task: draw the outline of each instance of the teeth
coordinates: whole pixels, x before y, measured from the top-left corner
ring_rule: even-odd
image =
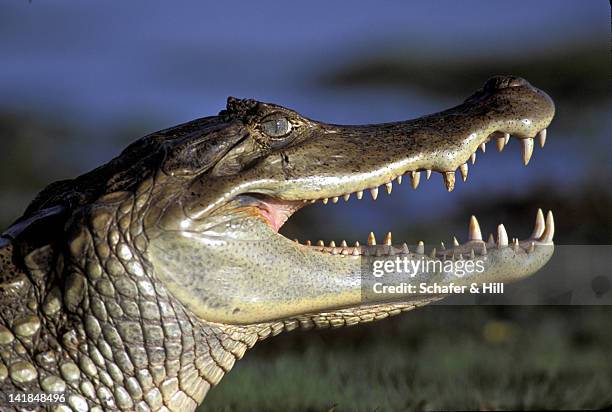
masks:
[[[437,251],[435,247],[434,247],[431,252],[430,255],[431,258],[434,259],[436,258]]]
[[[496,244],[494,237],[492,233],[490,233],[488,238],[487,243],[488,244],[492,246]]]
[[[529,249],[526,251],[529,253],[533,253],[535,250],[535,242],[531,241],[533,242],[530,242]]]
[[[378,189],[377,187],[375,188],[370,189],[370,192],[373,200],[376,200],[378,196]]]
[[[503,224],[498,225],[498,244],[497,242],[498,248],[500,248],[506,246],[508,246],[508,236],[505,228]]]
[[[522,156],[524,165],[528,164],[533,152],[534,144],[534,143],[533,139],[529,138],[524,138],[526,139],[522,139]]]
[[[398,184],[401,184],[402,182],[402,175],[397,176],[397,180],[396,178]]]
[[[443,174],[444,178],[444,183],[446,187],[448,192],[450,192],[454,189],[455,179],[455,173],[454,171],[452,172],[446,172]]]
[[[306,245],[308,246],[312,246],[312,242],[309,240],[307,240]]]
[[[500,152],[502,152],[509,139],[510,135],[507,133],[505,133],[498,137],[497,136],[496,142],[497,150]]]
[[[468,174],[468,165],[466,162],[459,167],[462,178],[462,180],[465,182],[467,180]]]
[[[441,250],[446,250],[444,242],[441,242]]]
[[[484,142],[480,144],[480,148],[483,153],[487,152],[486,151],[486,142]]]
[[[358,248],[354,248],[352,253],[354,257],[355,256],[359,256],[360,254],[360,253]]]
[[[354,247],[356,248],[360,247],[360,245],[359,241],[357,241],[354,243]]]
[[[363,198],[363,191],[357,191],[356,194],[357,199],[360,200]]]
[[[544,231],[541,237],[540,238],[541,241],[548,242],[552,242],[554,234],[555,227],[554,226],[554,220],[553,215],[551,211],[550,210],[547,214],[546,219],[546,226]]]
[[[327,204],[329,199],[327,198],[325,198],[322,200],[323,204]]]
[[[392,233],[390,232],[388,232],[385,237],[384,241],[384,245],[392,246]]]
[[[424,254],[424,243],[423,241],[419,241],[416,249],[416,253],[419,254]]]
[[[346,241],[344,240],[343,239],[340,246],[342,247],[346,247],[348,246]]]
[[[413,189],[417,189],[418,186],[420,181],[420,172],[416,171],[412,171],[410,176],[411,180],[411,184]]]
[[[476,160],[476,152],[473,152],[471,155],[471,160],[472,164],[475,164]]]
[[[385,186],[388,194],[391,194],[392,190],[393,187],[392,182],[388,182],[390,183],[386,183]]]
[[[331,250],[331,254],[334,255],[338,254],[338,249],[334,247]]]
[[[294,241],[294,242],[299,244],[299,240],[296,238],[292,240]]]
[[[349,202],[348,201],[350,198],[350,193],[348,194],[343,195],[343,198],[345,202]]]
[[[547,129],[544,129],[540,131],[537,136],[538,138],[540,147],[543,148],[545,144],[547,135]]]
[[[470,259],[473,260],[475,259],[475,254],[474,249],[471,249],[470,254]]]
[[[376,245],[376,240],[375,236],[373,232],[370,232],[369,236],[368,234],[367,244],[370,246]]]
[[[332,201],[334,204],[338,203],[339,198],[338,197],[334,197],[333,196]]]
[[[482,235],[481,230],[479,226],[479,224],[475,216],[472,215],[470,220],[469,227],[469,240],[474,241],[474,240],[478,241],[482,241]]]
[[[329,247],[335,248],[336,246],[335,242],[333,240],[329,242]]]
[[[407,244],[405,243],[403,243],[402,246],[402,253],[407,254],[409,254],[409,249]]]
[[[455,246],[459,246],[460,244],[456,237],[454,235],[453,240],[453,245]]]
[[[536,220],[534,230],[531,236],[529,237],[532,239],[539,239],[542,235],[544,232],[546,226],[544,216],[542,210],[543,209],[538,209],[536,216]]]
[[[512,244],[515,252],[518,252],[520,247],[518,238],[513,238]]]
[[[431,176],[432,172],[432,170],[428,169],[426,169],[426,179],[429,180]]]
[[[317,242],[317,246],[321,246],[323,247],[325,246],[323,240],[318,240]]]
[[[481,254],[484,255],[488,254],[487,253],[487,250],[486,245],[484,242],[482,245],[482,250]]]

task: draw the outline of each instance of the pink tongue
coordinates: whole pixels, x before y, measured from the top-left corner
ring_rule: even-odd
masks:
[[[268,221],[271,227],[277,232],[292,214],[301,208],[305,204],[301,201],[287,201],[270,198],[259,199],[259,206],[261,213]]]

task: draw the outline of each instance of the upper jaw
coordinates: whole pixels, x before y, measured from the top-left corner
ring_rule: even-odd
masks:
[[[379,186],[384,185],[390,191],[394,179],[401,180],[404,175],[411,178],[413,186],[418,186],[422,172],[429,176],[432,171],[442,174],[447,190],[453,190],[455,183],[455,172],[459,170],[463,179],[467,178],[469,161],[475,162],[477,149],[485,150],[487,142],[493,141],[502,150],[511,136],[520,139],[522,146],[522,158],[524,165],[530,161],[536,137],[542,147],[546,138],[546,130],[554,115],[554,104],[548,96],[522,79],[503,77],[486,83],[484,87],[460,105],[444,111],[409,121],[361,126],[321,125],[318,135],[283,151],[285,162],[278,156],[269,156],[243,175],[249,183],[248,191],[264,194],[286,200],[309,200],[341,198],[354,193],[359,197],[361,191],[371,189],[375,198]]]

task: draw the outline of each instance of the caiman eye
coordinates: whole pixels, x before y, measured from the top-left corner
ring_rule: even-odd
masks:
[[[292,126],[288,119],[284,117],[275,117],[263,121],[260,126],[263,133],[267,135],[272,138],[278,138],[283,137],[289,134],[292,130]]]

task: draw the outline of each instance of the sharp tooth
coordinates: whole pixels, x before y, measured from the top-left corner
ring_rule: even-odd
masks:
[[[352,253],[354,257],[355,256],[359,256],[360,254],[360,250],[358,248],[354,248]]]
[[[492,246],[496,244],[495,239],[492,233],[490,233],[488,238],[487,243],[488,244]]]
[[[486,142],[482,142],[480,145],[480,148],[484,154],[486,151]]]
[[[335,241],[331,240],[329,243],[329,247],[335,248],[336,246]]]
[[[450,192],[454,189],[455,179],[455,173],[454,171],[452,172],[446,172],[443,174],[444,178],[444,183],[446,187],[448,192]]]
[[[409,249],[407,244],[405,243],[403,243],[402,246],[402,253],[407,254],[409,254]]]
[[[392,187],[392,182],[388,182],[390,183],[386,183],[385,186],[388,194],[391,194],[393,186]]]
[[[519,251],[520,246],[519,243],[518,238],[513,238],[513,248],[515,252],[515,253]]]
[[[456,237],[454,235],[453,240],[453,245],[455,246],[459,246],[460,244]]]
[[[474,249],[471,249],[470,254],[470,259],[473,260],[475,259],[475,254]]]
[[[487,254],[487,250],[486,245],[484,242],[482,245],[482,249],[481,253],[482,255],[486,255]]]
[[[508,238],[506,230],[503,224],[498,225],[498,239],[497,244],[499,249],[500,248],[506,246],[508,246]]]
[[[444,242],[440,242],[441,244],[441,250],[446,250]]]
[[[431,176],[432,172],[432,170],[430,169],[426,169],[426,179],[429,180]]]
[[[350,254],[350,250],[345,248],[343,248],[341,252],[342,255],[348,255]]]
[[[343,247],[348,247],[347,242],[344,240],[343,239],[340,246]]]
[[[293,241],[299,244],[299,240],[296,238],[294,239],[293,240]]]
[[[337,197],[333,197],[332,200],[333,203],[338,203],[339,198]]]
[[[469,164],[465,163],[459,166],[460,170],[460,171],[462,178],[462,180],[465,182],[467,180],[468,174],[468,165]]]
[[[430,257],[433,259],[437,258],[436,257],[437,251],[435,247],[434,247],[431,252]]]
[[[522,156],[524,165],[528,164],[533,152],[534,144],[534,143],[533,139],[529,138],[524,138],[526,139],[522,139]]]
[[[413,189],[415,189],[418,187],[420,180],[420,172],[416,171],[412,171],[410,176],[411,178],[411,184]]]
[[[497,150],[500,152],[502,152],[505,146],[506,141],[505,136],[501,136],[496,138],[496,142]]]
[[[307,240],[306,243],[307,246],[312,246],[312,242],[309,240]]]
[[[538,134],[538,138],[540,147],[543,148],[545,145],[547,134],[547,129],[542,129]]]
[[[534,230],[530,238],[533,239],[539,239],[542,235],[544,231],[546,226],[544,216],[542,209],[538,209],[536,216],[536,218]]]
[[[317,242],[317,246],[321,246],[324,247],[324,243],[323,240],[318,240]]]
[[[343,195],[343,198],[345,202],[349,202],[348,201],[350,198],[350,193],[348,194]]]
[[[508,144],[510,139],[510,135],[509,133],[505,133],[504,136],[505,141],[505,145],[507,145]]]
[[[388,232],[385,237],[384,242],[385,245],[392,245],[392,233],[390,232]]]
[[[481,230],[479,226],[479,224],[475,216],[472,215],[469,224],[469,240],[472,241],[476,240],[477,241],[482,241],[482,235]]]
[[[331,250],[331,254],[334,255],[338,254],[338,249],[334,247]]]
[[[376,240],[375,236],[373,232],[370,232],[369,236],[368,234],[367,244],[370,246],[376,245]]]
[[[360,244],[359,241],[357,241],[354,243],[354,247],[358,248],[359,246],[360,248]]]
[[[554,234],[555,229],[554,224],[554,220],[553,216],[552,211],[547,212],[546,221],[546,226],[544,231],[541,237],[540,238],[541,241],[546,242],[552,242]]]
[[[475,164],[476,158],[476,152],[473,152],[471,155],[471,160],[472,164]]]
[[[375,188],[370,189],[370,192],[373,200],[376,200],[378,195],[378,189],[377,187]]]
[[[531,241],[533,242],[530,242],[529,249],[526,251],[529,253],[533,253],[535,250],[535,242]]]
[[[356,194],[357,199],[360,200],[363,198],[363,191],[357,191]]]
[[[424,243],[423,241],[419,241],[417,246],[416,253],[419,254],[424,254]]]
[[[402,175],[398,175],[400,176],[397,176],[397,183],[400,184],[402,183]]]
[[[327,198],[325,198],[322,200],[323,204],[327,204],[329,199]]]

